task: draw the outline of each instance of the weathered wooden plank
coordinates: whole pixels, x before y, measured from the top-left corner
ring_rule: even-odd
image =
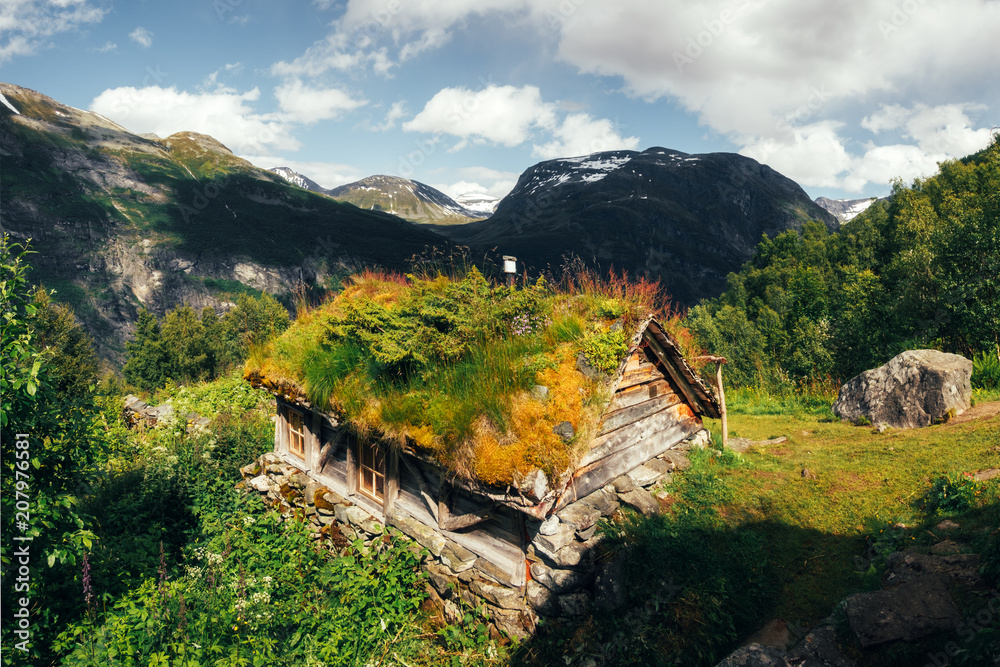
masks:
[[[675,368],[672,361],[658,341],[653,336],[647,338],[648,347],[660,360],[676,386],[682,393],[692,407],[700,410],[701,401],[699,401],[685,379],[681,375],[679,371]]]
[[[632,444],[646,439],[657,432],[670,427],[691,417],[693,413],[685,403],[682,402],[664,409],[638,422],[634,422],[607,435],[598,437],[591,449],[581,458],[580,467],[587,466],[610,455],[614,451],[625,448]]]
[[[426,507],[424,511],[433,518],[434,524],[438,524],[438,503],[431,491],[432,487],[427,481],[419,463],[411,457],[404,454],[400,456],[403,464],[409,474],[404,482],[411,479],[416,485],[419,496]],[[408,510],[410,514],[415,516],[412,511]]]
[[[601,429],[598,435],[604,435],[623,427],[680,402],[680,398],[674,394],[669,394],[647,400],[625,408],[606,413],[602,420]]]
[[[438,492],[438,525],[442,530],[454,531],[466,528],[478,524],[491,518],[494,503],[478,504],[472,503],[471,499],[465,498],[466,494],[451,487],[447,484],[442,484]],[[463,503],[458,502],[460,498],[467,501]],[[456,513],[451,512],[453,506]]]
[[[653,363],[646,355],[644,351],[640,348],[637,348],[630,356],[625,366],[624,370],[625,372],[634,371],[649,365]]]
[[[647,366],[643,366],[633,371],[626,371],[618,385],[618,390],[636,385],[650,382],[662,378],[662,374],[654,363]]]
[[[636,385],[617,391],[608,407],[608,411],[617,410],[631,406],[661,395],[671,394],[675,393],[666,379],[660,379],[648,383]]]
[[[560,498],[553,511],[558,511],[567,505],[586,496],[650,459],[661,454],[702,428],[701,419],[693,417],[651,434],[631,447],[615,451],[608,456],[578,470],[566,491]]]
[[[347,452],[346,461],[347,465],[346,476],[346,484],[349,495],[354,496],[358,493],[359,479],[359,468],[357,444],[354,437],[346,434],[347,442]]]
[[[399,494],[399,490],[400,486],[399,481],[400,468],[399,463],[399,451],[394,447],[390,447],[386,454],[386,464],[385,485],[383,503],[383,514],[388,517],[392,511]]]

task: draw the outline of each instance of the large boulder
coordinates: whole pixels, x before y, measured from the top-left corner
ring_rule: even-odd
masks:
[[[913,428],[926,426],[942,419],[950,412],[953,417],[970,408],[972,362],[961,356],[932,350],[913,350],[901,353],[881,367],[863,372],[842,386],[837,400],[832,407],[834,413],[842,419],[854,421],[864,417],[874,424],[885,424],[897,428]]]

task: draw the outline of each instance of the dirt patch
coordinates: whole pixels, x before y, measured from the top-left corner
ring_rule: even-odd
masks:
[[[853,472],[840,472],[836,477],[827,490],[827,494],[835,494],[849,492],[855,492],[867,490],[874,485],[867,479],[865,475]]]
[[[973,407],[962,414],[948,421],[948,425],[960,424],[975,420],[991,419],[1000,414],[1000,401],[994,401],[980,404]]]

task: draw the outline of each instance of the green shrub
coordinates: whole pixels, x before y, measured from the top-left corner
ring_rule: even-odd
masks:
[[[991,389],[995,390],[1000,389],[1000,357],[992,352],[983,352],[976,354],[973,358],[973,373],[971,379],[971,383],[973,387],[983,389]]]
[[[628,350],[627,337],[624,329],[618,328],[599,332],[588,337],[584,343],[584,353],[588,361],[596,368],[605,373],[610,374],[615,372],[622,358]]]
[[[975,507],[985,488],[984,484],[975,480],[969,473],[956,474],[949,475],[942,475],[935,479],[925,497],[926,504],[929,509],[941,512],[952,512],[965,510]]]

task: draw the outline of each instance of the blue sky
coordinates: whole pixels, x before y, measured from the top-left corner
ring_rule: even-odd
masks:
[[[886,195],[891,179],[932,175],[938,161],[984,148],[1000,118],[1000,3],[995,0],[832,1],[828,0],[342,0],[178,0],[173,2],[94,0],[4,0],[0,8],[0,80],[32,88],[72,106],[97,111],[137,133],[191,130],[210,134],[260,167],[289,166],[329,188],[380,172],[413,178],[455,195],[479,191],[502,197],[524,169],[541,160],[613,149],[659,146],[695,153],[730,150],[758,159],[799,182],[811,196],[852,197]]]

